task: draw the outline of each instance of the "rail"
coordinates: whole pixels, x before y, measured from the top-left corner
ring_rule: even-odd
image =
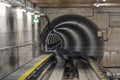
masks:
[[[101,69],[98,64],[97,64],[91,59],[88,60],[90,65],[100,80],[108,80],[107,75],[105,75],[105,74]]]
[[[41,68],[43,66],[44,67],[43,65],[46,62],[48,64],[46,61],[49,61],[50,58],[53,56],[54,53],[49,54],[43,58],[40,61],[38,61],[38,63],[35,64],[33,67],[29,69],[28,71],[26,71],[23,75],[18,78],[18,80],[32,80],[32,78],[31,77],[35,75],[36,72],[38,74],[37,72],[39,71],[39,72],[42,72],[42,70],[41,69],[42,69],[44,70],[43,68]],[[39,73],[39,74],[41,74]],[[40,68],[41,68],[41,69]]]

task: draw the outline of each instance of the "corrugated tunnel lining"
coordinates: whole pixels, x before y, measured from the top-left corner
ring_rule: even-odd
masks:
[[[43,43],[47,44],[48,49],[66,50],[68,51],[68,52],[64,54],[69,55],[76,56],[74,55],[80,56],[78,55],[86,56],[90,56],[94,57],[98,59],[101,59],[103,54],[102,52],[103,50],[103,41],[101,40],[100,39],[97,35],[97,31],[99,30],[97,26],[92,22],[88,19],[79,15],[65,15],[61,16],[55,19],[48,25],[46,27],[43,32],[42,31],[41,38]],[[50,39],[50,38],[51,34],[53,38]],[[57,41],[55,38],[59,37]],[[72,53],[69,53],[70,52]]]

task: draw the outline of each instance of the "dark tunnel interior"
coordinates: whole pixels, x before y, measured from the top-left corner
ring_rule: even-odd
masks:
[[[44,45],[44,47],[48,50],[57,50],[58,54],[61,55],[67,55],[67,57],[81,57],[79,56],[86,57],[92,57],[97,60],[101,60],[101,59],[103,55],[103,50],[104,42],[100,39],[102,38],[97,36],[99,35],[97,33],[99,29],[93,22],[86,18],[82,16],[78,15],[65,15],[58,17],[49,23],[45,28],[41,35],[41,40]]]

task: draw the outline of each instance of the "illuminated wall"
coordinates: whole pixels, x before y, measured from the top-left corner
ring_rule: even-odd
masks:
[[[16,8],[6,7],[4,5],[0,5],[0,79],[8,74],[19,67],[23,65],[32,59],[32,16],[31,14]]]

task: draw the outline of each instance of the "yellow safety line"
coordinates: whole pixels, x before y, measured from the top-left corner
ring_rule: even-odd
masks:
[[[89,61],[91,65],[91,66],[99,77],[100,79],[101,80],[107,80],[107,79],[101,71],[94,62],[94,60],[93,62],[90,58]]]
[[[34,70],[35,72],[36,67],[37,69],[38,67],[39,66],[49,58],[52,54],[50,54],[48,55],[43,58],[31,68],[27,71],[20,77],[19,76],[18,80],[25,80]]]

